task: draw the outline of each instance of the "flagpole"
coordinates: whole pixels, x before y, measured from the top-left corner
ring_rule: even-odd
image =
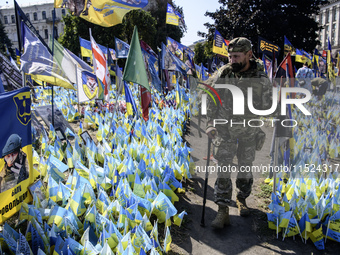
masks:
[[[81,115],[80,107],[79,98],[79,91],[78,76],[78,68],[76,63],[75,65],[75,69],[77,73],[76,76],[77,91],[77,102],[79,115]]]
[[[18,46],[20,54],[21,54],[22,50],[21,52],[21,40],[19,28],[18,12],[17,8],[16,1],[14,0],[15,14],[16,20],[17,32],[18,42]]]
[[[16,21],[17,32],[18,42],[18,46],[20,54],[21,54],[22,51],[21,46],[22,43],[21,40],[19,28],[18,12],[17,8],[16,1],[14,0],[15,13]],[[26,85],[25,78],[25,74],[23,70],[22,73],[22,86],[25,87]]]
[[[53,8],[52,16],[53,20],[52,27],[52,58],[53,60],[54,52],[54,35],[55,37],[54,33],[55,29],[54,31],[55,21],[55,8]],[[51,98],[52,96],[51,100],[52,116],[52,125],[54,128],[54,87],[52,84],[51,86],[52,91]]]

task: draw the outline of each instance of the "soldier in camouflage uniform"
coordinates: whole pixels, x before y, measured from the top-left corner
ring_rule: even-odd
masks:
[[[16,134],[12,134],[8,139],[2,151],[2,156],[5,162],[4,166],[0,173],[0,193],[12,188],[21,182],[29,177],[28,167],[28,163],[26,159],[26,155],[21,149],[22,144],[22,140],[20,136]]]
[[[254,115],[248,110],[247,101],[247,88],[252,86],[253,92],[252,101],[255,109],[260,110],[265,110],[271,108],[271,84],[264,71],[262,62],[252,58],[251,42],[247,39],[243,37],[232,39],[228,47],[229,57],[229,63],[220,68],[218,72],[206,82],[212,86],[215,84],[230,84],[235,85],[242,90],[245,98],[244,115],[233,115],[233,98],[229,89],[216,89],[222,101],[222,106],[218,102],[216,106],[211,97],[207,97],[207,126],[206,133],[212,139],[215,149],[215,156],[220,166],[232,166],[235,154],[238,160],[238,170],[243,166],[251,166],[255,158],[255,150],[261,149],[265,138],[264,132],[258,127],[251,127],[247,125],[249,119],[259,119],[259,116]],[[214,194],[214,200],[218,205],[218,212],[216,217],[212,223],[212,227],[217,228],[223,228],[224,225],[229,225],[229,212],[228,205],[232,196],[232,183],[230,177],[231,172],[218,171]],[[239,190],[237,196],[237,205],[241,216],[246,216],[250,213],[245,200],[250,195],[253,182],[252,173],[238,171],[236,185]],[[214,119],[218,119],[229,120],[228,124],[213,125]],[[230,119],[235,123],[245,123],[245,125],[241,124],[230,126]],[[252,123],[253,126],[261,124]]]

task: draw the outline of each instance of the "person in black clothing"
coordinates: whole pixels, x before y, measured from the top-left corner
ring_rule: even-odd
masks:
[[[317,98],[320,100],[321,100],[323,96],[326,92],[328,88],[328,84],[327,80],[320,77],[316,77],[318,78],[314,78],[311,82],[311,84],[313,88],[313,94],[319,97]]]

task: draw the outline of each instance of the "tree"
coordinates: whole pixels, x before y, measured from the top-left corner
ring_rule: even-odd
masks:
[[[203,63],[203,65],[207,66],[208,64],[208,59],[211,59],[214,55],[214,53],[212,51],[212,41],[206,41],[204,42],[200,42],[196,44],[194,50],[195,54],[194,58],[194,62],[197,64]]]
[[[13,45],[11,41],[8,37],[3,25],[1,21],[0,22],[0,52],[4,54],[4,55],[8,55],[7,54],[6,46],[12,58],[15,58],[15,53],[12,48]]]
[[[329,2],[325,0],[230,0],[219,0],[220,8],[215,12],[206,12],[205,16],[211,17],[214,20],[214,24],[207,23],[203,24],[208,28],[208,34],[200,32],[198,34],[211,40],[213,39],[215,27],[225,39],[230,39],[241,36],[249,38],[253,43],[255,52],[257,48],[258,34],[283,48],[284,34],[296,48],[302,48],[307,51],[311,51],[320,43],[318,40],[318,33],[322,27],[316,22],[313,16],[319,13],[320,5]]]
[[[165,42],[167,36],[168,36],[180,42],[180,40],[186,30],[186,27],[181,27],[165,24],[167,1],[165,0],[156,0],[156,4],[148,12],[139,9],[128,12],[123,19],[122,23],[111,27],[102,27],[75,16],[69,15],[64,16],[63,20],[65,24],[64,29],[64,34],[59,38],[59,42],[66,48],[77,54],[81,53],[80,52],[79,37],[89,40],[89,28],[91,28],[93,36],[97,43],[110,48],[115,48],[114,43],[114,37],[116,37],[127,42],[131,40],[134,26],[137,25],[140,39],[144,41],[152,47],[156,52],[157,46],[161,47],[161,42]],[[177,11],[183,15],[183,11],[181,7],[176,7],[173,5]]]

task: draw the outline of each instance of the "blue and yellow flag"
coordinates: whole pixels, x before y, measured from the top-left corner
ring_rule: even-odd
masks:
[[[312,56],[308,53],[302,49],[301,50],[297,49],[296,50],[295,62],[306,63],[311,64],[312,58]]]
[[[16,61],[18,65],[21,65],[21,60],[20,62],[21,54],[20,52],[16,47],[15,51],[16,49]]]
[[[17,90],[0,94],[0,109],[3,109],[2,114],[0,116],[0,121],[7,124],[2,126],[0,133],[0,173],[1,177],[0,186],[0,208],[4,208],[0,216],[0,223],[5,221],[20,209],[22,202],[29,203],[32,199],[27,187],[32,184],[39,173],[33,169],[32,143],[31,126],[31,99],[30,90],[27,86]],[[20,164],[20,169],[16,166]]]
[[[215,53],[225,57],[228,57],[228,53],[227,49],[229,42],[230,41],[228,41],[222,37],[220,33],[215,29],[215,31],[213,43],[213,47],[212,51]]]
[[[168,2],[167,5],[166,20],[166,24],[170,24],[172,25],[179,26],[180,15],[179,14]]]
[[[82,57],[88,57],[92,59],[92,52],[91,41],[84,39],[80,37],[79,38],[80,42],[80,46],[81,52]],[[108,48],[99,44],[97,44],[100,49],[102,50],[103,54],[105,54],[107,57],[108,49],[109,51],[111,53],[113,54],[111,56],[116,54],[115,50],[111,48]]]
[[[167,46],[174,55],[181,60],[183,60],[184,50],[184,48],[185,46],[173,39],[169,37],[167,37]]]
[[[291,43],[287,38],[288,37],[284,36],[284,56],[285,56],[289,53],[293,56],[295,56],[296,55],[295,50],[295,49]]]
[[[151,54],[146,51],[142,48],[142,53],[147,66],[147,74],[151,76],[152,77],[149,77],[150,82],[159,93],[161,93],[161,81],[159,77],[159,68],[158,59]]]
[[[125,99],[126,101],[127,115],[133,115],[134,112],[137,113],[137,109],[133,96],[129,87],[125,81],[124,82]]]
[[[177,71],[181,72],[184,76],[186,76],[188,71],[189,71],[189,67],[185,64],[178,58],[172,53],[168,47],[167,48],[163,42],[162,44],[162,51],[161,68],[164,69],[173,71]]]
[[[141,9],[148,5],[148,0],[131,1],[117,0],[107,0],[85,1],[80,1],[75,4],[70,0],[55,0],[54,8],[70,8],[72,15],[80,17],[92,23],[106,27],[110,27],[122,23],[122,20],[126,13],[136,9]]]

